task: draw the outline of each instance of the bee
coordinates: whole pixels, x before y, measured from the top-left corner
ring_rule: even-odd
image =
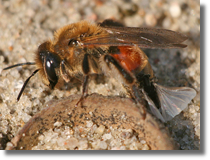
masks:
[[[85,21],[71,24],[57,30],[54,34],[54,39],[46,41],[40,45],[35,53],[35,62],[31,62],[23,63],[11,66],[4,69],[5,70],[15,67],[25,65],[36,65],[37,69],[32,74],[25,82],[17,98],[19,100],[30,78],[38,72],[40,74],[44,84],[48,85],[51,89],[58,88],[65,82],[70,83],[72,79],[76,77],[82,81],[82,96],[76,105],[78,105],[87,95],[88,82],[93,74],[103,74],[114,77],[117,80],[125,87],[127,91],[136,102],[147,106],[152,113],[159,119],[164,122],[169,121],[187,107],[188,103],[195,97],[196,93],[194,89],[187,87],[176,87],[174,88],[164,87],[156,83],[154,73],[146,55],[140,48],[184,48],[188,45],[182,44],[187,38],[186,36],[180,33],[169,30],[163,29],[145,28],[125,27],[119,23],[111,20],[106,20],[101,23],[95,24]]]

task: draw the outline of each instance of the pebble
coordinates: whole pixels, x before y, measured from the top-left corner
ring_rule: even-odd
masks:
[[[100,135],[102,135],[105,129],[105,126],[101,125],[95,130],[95,134],[96,133]]]
[[[150,27],[154,27],[157,23],[157,19],[156,19],[155,15],[150,13],[151,14],[146,14],[145,19],[146,25]]]
[[[62,124],[62,122],[58,122],[58,121],[54,123],[55,128],[56,127],[60,127]]]
[[[126,17],[124,18],[124,22],[126,26],[130,26],[131,23],[132,25],[132,27],[141,27],[143,25],[144,21],[142,17],[138,14],[136,14],[130,17]]]
[[[107,143],[103,141],[101,141],[100,144],[100,149],[105,149],[103,150],[107,149]]]
[[[181,14],[181,8],[179,4],[175,2],[171,3],[171,4],[169,8],[169,11],[172,17],[174,18],[178,18]]]
[[[65,147],[71,149],[69,150],[73,150],[76,146],[77,147],[79,143],[78,144],[78,139],[75,138],[71,138],[67,140],[66,139],[64,143]]]
[[[106,141],[107,140],[111,139],[112,137],[112,135],[110,134],[104,134],[102,138]]]
[[[89,133],[86,133],[86,139],[78,134],[75,133],[82,127],[78,128],[76,127],[72,129],[75,129],[74,134],[70,136],[66,134],[69,130],[69,128],[66,128],[61,126],[60,130],[61,131],[49,129],[51,130],[45,132],[38,137],[39,141],[37,145],[32,148],[33,150],[42,149],[40,150],[47,149],[63,149],[61,150],[69,149],[74,150],[72,149],[85,150],[93,149],[96,150],[100,149],[107,150],[105,149],[120,150],[124,150],[128,149],[132,150],[143,149],[150,149],[145,147],[147,145],[146,141],[143,140],[139,141],[137,137],[133,136],[131,137],[127,137],[125,141],[124,138],[125,137],[121,136],[124,131],[125,133],[125,129],[114,129],[111,127],[107,129],[105,128],[103,133],[104,134],[98,137],[91,137],[87,135]],[[84,130],[88,129],[85,127],[86,128],[81,128]],[[98,127],[102,128],[102,125]],[[119,132],[116,135],[115,132]]]
[[[162,25],[163,25],[163,28],[168,29],[171,27],[171,23],[172,23],[170,18],[169,17],[165,17],[167,18],[164,18]]]

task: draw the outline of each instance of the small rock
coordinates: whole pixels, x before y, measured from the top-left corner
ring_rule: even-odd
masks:
[[[171,4],[169,10],[169,11],[172,17],[177,18],[181,15],[181,9],[179,4],[175,2]]]
[[[157,20],[154,14],[147,14],[145,17],[145,21],[147,26],[153,27],[157,24]]]
[[[71,150],[72,150],[76,147],[78,146],[78,140],[75,138],[71,138],[67,140],[64,142],[64,144],[65,146]]]
[[[102,135],[104,131],[105,127],[106,126],[101,125],[95,130],[95,134],[96,132],[97,134]]]

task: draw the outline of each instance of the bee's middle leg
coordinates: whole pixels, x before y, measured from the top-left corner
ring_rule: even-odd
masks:
[[[90,63],[89,56],[90,55],[86,54],[85,53],[84,58],[82,62],[82,68],[84,75],[82,87],[82,95],[78,102],[77,102],[75,106],[77,107],[79,103],[83,103],[82,102],[87,95],[88,93],[88,87],[89,75],[91,71],[90,66],[91,68],[90,64],[91,65]]]
[[[88,81],[89,77],[87,74],[84,78],[82,86],[82,95],[78,102],[77,102],[75,106],[77,107],[79,103],[83,103],[82,102],[87,95],[88,93]]]

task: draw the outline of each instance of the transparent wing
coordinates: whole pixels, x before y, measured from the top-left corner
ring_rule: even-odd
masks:
[[[141,48],[183,48],[187,46],[187,45],[181,43],[187,39],[187,36],[184,35],[180,33],[165,29],[147,28],[126,27],[103,27],[107,32],[107,34],[102,34],[95,36],[85,38],[82,42],[84,46],[91,46],[95,45],[95,46],[99,45],[120,46],[131,46],[136,45],[140,47]]]
[[[143,93],[145,98],[148,103],[150,110],[152,113],[154,115],[163,122],[165,122],[165,120],[158,109],[154,103],[149,97],[143,89],[142,91]]]
[[[168,121],[175,117],[177,115],[188,106],[188,103],[196,96],[196,92],[194,89],[187,87],[174,87],[170,88],[161,86],[162,85],[155,84],[154,85],[156,88],[161,105],[161,109],[162,115],[166,122],[167,121]]]

